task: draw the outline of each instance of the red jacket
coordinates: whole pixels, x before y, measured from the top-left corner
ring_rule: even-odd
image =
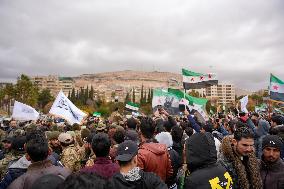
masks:
[[[146,172],[153,172],[159,176],[162,180],[166,182],[172,175],[173,173],[173,169],[172,169],[170,157],[168,152],[167,149],[166,145],[157,143],[144,143],[139,146],[138,155],[138,166],[143,170]]]

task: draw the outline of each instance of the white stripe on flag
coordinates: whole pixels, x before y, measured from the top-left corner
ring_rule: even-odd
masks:
[[[127,103],[125,107],[132,110],[138,111],[140,109],[137,107],[135,107],[128,104]]]
[[[207,81],[213,80],[217,80],[216,74],[207,74],[209,75],[195,76],[187,76],[183,75],[183,82],[188,83],[197,83]]]
[[[284,93],[284,84],[277,83],[273,82],[271,82],[270,85],[270,90],[271,92]]]

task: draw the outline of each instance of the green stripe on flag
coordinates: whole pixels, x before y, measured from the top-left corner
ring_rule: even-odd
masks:
[[[270,82],[272,82],[282,84],[284,84],[284,82],[272,74],[271,73]]]
[[[204,98],[200,98],[194,97],[181,91],[182,90],[176,89],[168,88],[168,92],[174,94],[180,98],[184,98],[184,96],[186,100],[187,99],[191,105],[195,104],[202,105],[202,106],[206,105],[206,104],[208,100]]]
[[[133,107],[139,108],[139,104],[138,104],[131,102],[127,102],[127,104]]]
[[[203,74],[194,72],[184,69],[182,69],[182,75],[187,76],[201,76],[205,74]]]
[[[99,112],[95,112],[94,111],[93,116],[100,117],[101,115],[101,113]]]

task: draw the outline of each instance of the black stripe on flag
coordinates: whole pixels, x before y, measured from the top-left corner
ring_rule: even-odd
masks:
[[[278,101],[283,101],[284,103],[284,93],[282,93],[274,92],[270,91],[270,99]]]
[[[204,81],[196,83],[187,83],[183,82],[184,89],[188,90],[189,89],[199,89],[208,87],[214,85],[218,85],[218,80],[211,80],[209,81]]]

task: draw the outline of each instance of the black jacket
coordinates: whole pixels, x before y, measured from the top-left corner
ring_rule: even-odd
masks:
[[[177,174],[180,167],[181,169],[182,165],[182,159],[180,155],[171,147],[168,147],[168,150],[170,155],[171,163],[173,170],[173,176],[169,181],[167,184],[170,186],[173,184],[177,183]]]
[[[263,161],[261,161],[260,167],[260,171],[263,183],[263,189],[283,189],[284,187],[284,163],[279,157],[279,160],[273,164],[267,164]]]
[[[186,146],[186,159],[188,168],[191,173],[187,178],[186,176],[185,185],[185,189],[199,189],[218,188],[218,185],[223,188],[226,188],[228,184],[232,187],[233,183],[232,184],[232,179],[230,175],[223,166],[217,163],[217,152],[215,146],[215,142],[213,136],[209,133],[196,133],[191,136],[187,141]]]
[[[113,176],[111,180],[111,185],[112,183],[113,188],[120,189],[163,189],[167,189],[167,186],[156,174],[148,172],[144,172],[143,170],[140,170],[139,173],[141,175],[141,179],[140,179],[136,181],[129,181],[125,180],[125,179],[121,173],[118,173]]]

